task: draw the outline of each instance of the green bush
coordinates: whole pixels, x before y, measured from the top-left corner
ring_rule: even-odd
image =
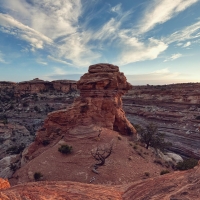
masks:
[[[192,158],[188,158],[190,159],[187,159],[182,162],[180,162],[176,165],[176,169],[179,170],[186,170],[194,168],[198,163],[198,160]]]
[[[64,154],[71,154],[72,152],[72,146],[65,145],[61,145],[61,147],[59,147],[58,151]]]
[[[35,171],[34,176],[35,181],[39,181],[43,176],[40,172],[36,172]]]
[[[165,174],[170,173],[169,170],[162,170],[160,173],[160,175],[164,175]]]

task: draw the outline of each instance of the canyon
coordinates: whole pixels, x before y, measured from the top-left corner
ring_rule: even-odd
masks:
[[[172,145],[169,150],[170,150],[185,157],[191,157],[195,158],[200,159],[200,83],[186,83],[182,84],[175,84],[167,85],[149,86],[151,85],[143,86],[134,86],[132,90],[123,97],[123,104],[125,112],[127,117],[133,124],[137,124],[143,126],[149,123],[153,123],[157,125],[159,132],[165,133],[165,139],[172,143]]]
[[[37,79],[20,83],[0,82],[0,159],[1,177],[9,178],[9,182],[0,178],[0,199],[21,199],[25,197],[31,199],[46,199],[50,197],[56,199],[163,199],[198,199],[200,195],[200,163],[193,169],[181,172],[173,170],[171,163],[175,162],[174,157],[169,160],[164,153],[165,159],[162,159],[154,149],[147,149],[137,141],[138,136],[134,126],[140,125],[144,126],[149,123],[154,123],[158,126],[158,130],[166,135],[166,140],[173,143],[168,150],[186,157],[199,158],[199,83],[194,83],[159,86],[132,86],[128,83],[124,74],[120,72],[118,66],[100,63],[89,67],[88,73],[84,74],[78,82],[72,81],[54,81],[50,82]],[[99,149],[105,153],[107,148],[113,149],[110,156],[105,163],[94,172],[94,168],[98,163],[91,154]],[[58,150],[63,146],[69,146],[72,150],[68,156],[63,154]],[[41,176],[36,179],[36,173]],[[170,174],[162,175],[166,171]]]

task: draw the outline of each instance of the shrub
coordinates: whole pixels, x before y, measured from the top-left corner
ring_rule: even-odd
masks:
[[[155,163],[160,165],[163,166],[163,164],[161,160],[159,159],[155,159],[154,162]]]
[[[17,168],[17,164],[13,163],[10,165],[10,169],[14,172],[16,171],[18,167]]]
[[[35,171],[34,176],[35,181],[39,181],[43,176],[40,172],[36,172]]]
[[[72,146],[65,145],[61,145],[61,147],[59,147],[58,151],[64,154],[68,154],[72,153]]]
[[[34,106],[34,110],[36,111],[40,111],[39,110],[38,106]]]
[[[118,140],[122,140],[122,137],[119,135],[117,136]]]
[[[137,145],[134,145],[133,148],[134,149],[136,150],[138,148]]]
[[[200,116],[198,116],[197,115],[196,120],[200,120]]]
[[[148,177],[150,176],[150,173],[149,172],[145,172],[144,175]]]
[[[187,159],[182,162],[180,162],[176,165],[176,169],[179,170],[186,170],[194,168],[198,163],[198,160],[192,158],[188,158],[190,159]]]
[[[169,170],[162,170],[160,173],[160,175],[163,175],[169,173]]]
[[[19,146],[13,146],[7,149],[6,152],[7,153],[14,154],[18,154],[22,152],[24,150],[25,146],[26,145],[22,144]]]
[[[43,140],[42,143],[45,147],[46,146],[51,142],[48,140]]]

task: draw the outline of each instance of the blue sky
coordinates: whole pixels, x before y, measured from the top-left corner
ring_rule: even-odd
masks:
[[[35,78],[40,78],[44,80],[51,80],[66,79],[77,80],[82,74],[87,72],[89,65],[97,63],[111,63],[119,66],[121,72],[124,72],[127,77],[128,81],[134,85],[149,84],[164,84],[186,82],[200,82],[200,0],[125,0],[121,1],[117,0],[39,0],[0,0],[0,80],[14,81],[18,82]]]

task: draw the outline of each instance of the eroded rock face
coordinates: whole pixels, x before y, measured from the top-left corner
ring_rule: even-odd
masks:
[[[76,99],[72,105],[66,109],[50,113],[44,123],[44,126],[38,131],[36,139],[34,144],[30,146],[29,151],[30,155],[36,148],[35,145],[41,144],[45,140],[56,140],[59,136],[66,137],[70,136],[69,135],[78,137],[84,137],[92,132],[100,130],[101,128],[105,128],[117,131],[121,134],[130,135],[136,135],[136,132],[134,128],[125,116],[125,113],[122,108],[122,103],[121,96],[127,92],[132,86],[126,81],[126,78],[123,73],[119,72],[119,68],[116,66],[108,64],[97,64],[89,67],[89,73],[84,74],[81,78],[77,83],[77,87],[80,91],[80,97],[76,98]]]
[[[9,182],[7,181],[9,180],[5,180],[1,178],[0,179],[0,190],[3,189],[9,188],[10,186]],[[1,198],[2,200],[2,197]]]
[[[200,160],[200,131],[199,127],[200,121],[200,83],[186,83],[182,84],[178,84],[151,86],[150,85],[144,86],[134,86],[134,89],[129,91],[123,98],[123,107],[127,115],[127,117],[132,123],[137,124],[144,126],[149,123],[153,123],[157,125],[159,131],[165,134],[168,141],[172,143],[170,150],[183,156],[193,157]]]

